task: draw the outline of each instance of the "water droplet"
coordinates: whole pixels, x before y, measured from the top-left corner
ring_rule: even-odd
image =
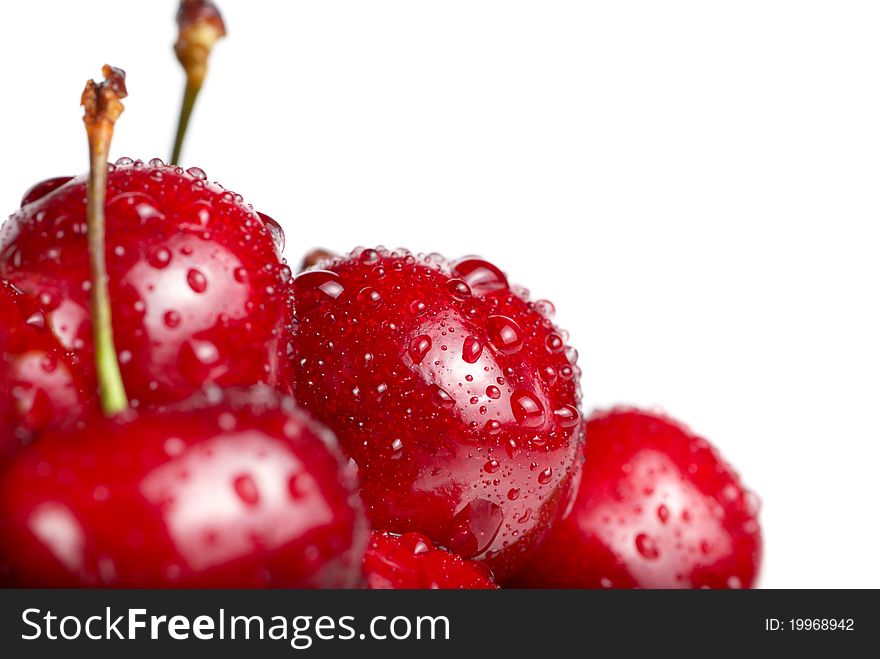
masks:
[[[732,502],[737,500],[739,496],[739,489],[735,484],[729,483],[723,488],[722,493],[727,500]]]
[[[148,257],[148,261],[151,266],[157,269],[162,269],[168,266],[172,257],[171,253],[166,247],[159,247],[151,252]]]
[[[494,420],[487,421],[484,427],[487,434],[492,435],[497,435],[500,431],[502,427],[500,421]]]
[[[636,548],[640,555],[649,560],[653,560],[658,558],[660,554],[655,542],[650,536],[644,533],[638,533],[635,539]]]
[[[489,338],[494,348],[500,353],[507,355],[515,354],[523,347],[523,334],[519,325],[512,319],[508,317],[499,315],[492,315],[487,318],[487,325]]]
[[[730,589],[742,589],[743,586],[742,581],[738,576],[732,576],[727,579],[727,587]]]
[[[429,552],[431,550],[431,546],[428,540],[421,536],[417,536],[417,539],[414,543],[412,547],[412,555],[418,555]]]
[[[545,485],[552,481],[553,473],[552,467],[547,467],[538,474],[537,480],[541,485]]]
[[[285,233],[279,223],[269,216],[258,211],[257,214],[263,222],[270,235],[276,250],[279,254],[283,252],[285,245]]]
[[[554,367],[547,365],[540,370],[540,377],[548,386],[552,386],[556,382],[557,378],[557,373]]]
[[[465,282],[476,295],[486,295],[493,292],[509,289],[509,285],[506,276],[494,265],[482,259],[471,257],[466,257],[453,264],[452,273]]]
[[[28,325],[41,329],[45,328],[46,323],[44,314],[38,310],[29,315],[25,322]]]
[[[226,432],[230,432],[236,427],[237,423],[235,415],[229,412],[224,412],[219,415],[218,420],[218,425],[222,431]]]
[[[570,405],[564,405],[563,407],[555,411],[554,412],[554,416],[559,424],[562,428],[569,428],[577,426],[580,420],[580,415],[577,409]]]
[[[447,281],[446,286],[452,296],[457,299],[464,300],[471,296],[471,290],[467,283],[460,279],[453,278]]]
[[[555,316],[555,307],[550,301],[541,299],[535,302],[535,308],[544,318],[551,319]]]
[[[518,499],[520,495],[520,490],[517,488],[512,488],[508,490],[507,495],[508,500],[514,501]]]
[[[51,311],[58,307],[60,303],[58,299],[50,291],[41,291],[38,296],[38,300],[44,311]]]
[[[173,457],[181,454],[186,448],[186,444],[182,439],[174,437],[170,437],[163,443],[163,449],[168,456]]]
[[[485,551],[492,543],[500,530],[503,520],[503,511],[499,505],[484,499],[475,499],[462,508],[453,518],[450,533],[445,544],[451,550],[467,558],[471,558]]]
[[[313,270],[299,274],[294,280],[294,292],[296,303],[296,309],[299,314],[309,313],[328,301],[338,299],[345,291],[338,275],[334,272],[323,270]]]
[[[180,372],[192,383],[203,384],[210,376],[213,369],[219,361],[219,351],[216,345],[210,341],[191,339],[181,346],[179,357]]]
[[[403,453],[403,449],[404,445],[401,439],[397,438],[391,444],[392,454],[392,458],[397,459],[401,457]]]
[[[660,521],[665,524],[668,520],[670,516],[670,512],[667,506],[662,504],[657,507],[657,515]]]
[[[181,316],[177,311],[173,310],[169,310],[164,314],[163,318],[165,325],[170,328],[175,328],[179,326],[181,320]]]
[[[442,408],[449,408],[455,405],[455,400],[450,394],[438,385],[434,384],[430,386],[431,396],[434,404]]]
[[[517,421],[523,426],[532,428],[542,426],[545,420],[545,414],[544,407],[534,394],[528,391],[522,390],[517,390],[512,394],[510,399],[512,412]]]
[[[367,307],[374,308],[379,306],[382,300],[381,294],[374,288],[370,287],[364,287],[359,292],[357,297],[360,302]]]
[[[302,476],[299,474],[292,474],[288,479],[288,492],[292,500],[301,500],[307,495],[308,491],[307,487],[308,483],[307,477]]]
[[[361,252],[359,257],[361,261],[366,264],[372,264],[378,261],[380,257],[378,252],[373,249],[366,249]]]
[[[201,168],[195,167],[190,167],[185,171],[196,180],[204,181],[207,179],[207,175]]]
[[[187,283],[194,292],[199,293],[203,293],[207,288],[208,283],[204,274],[200,271],[196,269],[189,269],[187,273]]]
[[[484,464],[483,469],[486,473],[491,474],[497,472],[500,468],[500,464],[496,459],[491,459]]]
[[[760,512],[761,504],[761,499],[754,493],[749,491],[745,493],[744,499],[747,511],[750,515],[755,516]]]
[[[551,333],[546,337],[545,342],[548,351],[552,353],[558,353],[564,349],[564,342],[560,336],[555,333]]]
[[[249,506],[255,506],[259,501],[259,491],[252,477],[248,475],[243,475],[234,479],[233,483],[233,487],[240,500]]]
[[[465,362],[472,364],[479,360],[483,350],[483,345],[481,340],[473,336],[469,336],[464,339],[462,350],[462,357]]]
[[[493,385],[489,385],[486,389],[486,394],[490,399],[497,400],[501,395],[501,391],[497,386]]]
[[[432,344],[430,338],[426,335],[420,335],[411,340],[408,350],[408,353],[414,363],[419,364],[424,358],[430,349]]]

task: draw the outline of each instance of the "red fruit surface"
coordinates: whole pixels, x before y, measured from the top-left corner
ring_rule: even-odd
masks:
[[[434,546],[426,536],[411,532],[400,536],[376,530],[372,535],[364,559],[364,572],[368,589],[497,589],[496,585],[488,568],[478,562],[466,560],[455,554]]]
[[[89,402],[79,364],[74,356],[62,348],[56,337],[45,326],[45,319],[35,300],[17,290],[7,282],[0,280],[0,459],[47,428],[58,428],[77,418],[87,409]]]
[[[573,496],[583,436],[579,413],[579,372],[574,351],[565,347],[566,334],[554,326],[549,302],[530,302],[524,290],[510,288],[504,274],[490,263],[471,257],[454,262],[381,249],[357,249],[348,256],[322,262],[324,269],[307,271],[294,278],[296,400],[335,431],[344,449],[359,467],[364,501],[374,528],[400,533],[418,531],[465,558],[483,560],[500,580],[520,566]]]
[[[110,168],[107,187],[107,262],[115,339],[125,385],[133,406],[168,403],[186,398],[207,383],[224,386],[283,383],[291,305],[284,292],[291,273],[278,256],[283,239],[279,226],[241,202],[241,197],[207,181],[202,170],[169,167],[156,160],[148,164],[123,158]],[[95,389],[90,318],[90,277],[86,231],[86,176],[69,180],[55,179],[37,185],[25,195],[26,204],[5,224],[0,241],[0,275],[39,301],[48,326],[81,361],[90,387]]]
[[[578,496],[571,513],[554,529],[531,563],[517,580],[519,586],[553,588],[747,588],[753,586],[760,565],[761,547],[757,497],[744,489],[738,477],[708,442],[671,419],[634,409],[619,409],[595,415],[587,422],[586,460]]]
[[[208,393],[203,400],[181,404],[165,411],[130,411],[114,419],[92,418],[74,433],[48,433],[12,459],[0,472],[0,584],[21,587],[351,587],[360,583],[363,552],[369,534],[354,491],[353,474],[344,467],[331,435],[286,399],[265,388]]]

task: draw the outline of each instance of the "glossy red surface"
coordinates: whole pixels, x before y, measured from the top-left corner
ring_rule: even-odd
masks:
[[[511,288],[502,272],[486,261],[470,257],[453,263],[438,257],[417,257],[403,251],[359,249],[347,257],[322,262],[326,270],[309,270],[295,277],[295,393],[300,404],[333,429],[361,472],[362,493],[373,527],[399,533],[416,530],[462,556],[485,561],[500,579],[518,569],[572,497],[582,443],[576,353],[565,345],[566,335],[552,323],[552,304],[529,301],[523,290]]]
[[[12,459],[0,472],[0,584],[36,587],[351,587],[360,583],[363,552],[369,531],[354,490],[353,474],[344,466],[331,435],[287,400],[264,387],[258,390],[215,391],[164,412],[129,413],[114,420],[93,417],[74,433],[48,433]]]
[[[0,281],[0,459],[15,450],[41,432],[49,428],[58,428],[79,417],[89,406],[90,402],[78,362],[70,352],[63,349],[57,339],[45,325],[45,319],[35,299],[21,293],[5,281]]]
[[[372,535],[364,559],[364,571],[367,587],[371,589],[493,589],[497,588],[490,571],[481,563],[464,559],[457,555],[434,546],[426,536],[418,533],[407,533],[400,536],[376,530]]]
[[[556,527],[531,563],[517,579],[518,585],[533,587],[570,588],[747,588],[753,585],[760,566],[761,546],[757,498],[743,487],[736,475],[709,443],[676,422],[651,413],[630,409],[619,409],[593,416],[587,424],[586,460],[578,497],[570,514]]]
[[[173,168],[154,160],[148,164],[123,158],[110,168],[107,191],[107,262],[116,345],[125,385],[134,406],[167,403],[184,399],[208,382],[223,386],[266,384],[286,387],[287,378],[281,374],[286,362],[290,307],[286,292],[290,272],[279,257],[284,235],[274,221],[253,211],[237,195],[207,181],[202,170]],[[39,301],[46,323],[64,345],[78,356],[91,387],[95,388],[90,321],[90,276],[86,237],[86,176],[69,180],[55,179],[39,184],[26,194],[26,204],[5,224],[0,241],[0,275]]]

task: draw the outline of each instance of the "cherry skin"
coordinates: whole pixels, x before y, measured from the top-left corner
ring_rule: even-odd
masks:
[[[376,530],[372,535],[364,559],[364,572],[368,589],[498,589],[490,572],[483,564],[468,560],[433,545],[429,539],[421,534],[412,532],[400,536]]]
[[[0,472],[0,584],[19,587],[252,587],[341,588],[359,585],[368,529],[355,493],[352,470],[344,466],[331,434],[295,406],[267,388],[213,392],[162,411],[129,411],[110,419],[92,417],[73,433],[48,433],[11,459]]]
[[[106,204],[107,261],[115,340],[124,381],[133,406],[164,404],[184,399],[207,383],[223,386],[262,384],[286,387],[285,367],[291,306],[284,293],[291,272],[279,257],[284,236],[276,223],[242,203],[241,197],[207,182],[203,171],[168,167],[155,160],[148,164],[123,158],[109,171]],[[0,238],[0,275],[39,301],[47,324],[63,345],[78,356],[91,390],[95,389],[90,313],[90,277],[86,230],[86,176],[69,179],[53,179],[33,187],[25,196],[25,204],[6,224]]]
[[[72,419],[78,418],[90,405],[79,363],[73,355],[62,348],[57,339],[45,326],[45,320],[36,300],[20,292],[7,282],[0,280],[0,459],[46,429],[63,427]]]
[[[558,588],[747,588],[753,585],[760,566],[761,539],[757,516],[757,498],[744,489],[738,477],[709,443],[671,419],[639,410],[622,408],[595,415],[587,423],[586,459],[578,496],[571,513],[557,525],[525,571],[517,579],[518,586]]]
[[[419,258],[401,250],[392,253],[382,249],[357,249],[349,255],[321,262],[325,269],[304,271],[294,279],[294,381],[297,400],[336,433],[343,448],[359,467],[363,498],[373,527],[397,533],[416,531],[465,558],[484,561],[500,580],[516,571],[574,495],[583,434],[578,409],[580,397],[575,352],[565,347],[565,334],[552,325],[550,303],[528,301],[524,290],[512,289],[503,273],[490,263],[471,257],[452,263],[437,256]]]

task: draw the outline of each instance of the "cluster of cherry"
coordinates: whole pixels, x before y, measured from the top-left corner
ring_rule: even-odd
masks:
[[[622,408],[583,418],[576,352],[555,323],[552,303],[532,300],[492,263],[472,256],[454,261],[397,250],[357,248],[346,256],[320,254],[295,275],[283,260],[284,236],[280,226],[195,169],[125,158],[107,165],[108,145],[126,93],[123,72],[105,66],[105,82],[88,84],[83,100],[92,159],[88,175],[47,180],[30,189],[0,237],[0,584],[15,586],[493,588],[499,587],[748,587],[754,583],[761,554],[756,501],[708,443],[675,422],[652,413]],[[224,32],[217,8],[203,0],[183,0],[177,51],[189,77],[173,163],[176,159],[212,45]]]

